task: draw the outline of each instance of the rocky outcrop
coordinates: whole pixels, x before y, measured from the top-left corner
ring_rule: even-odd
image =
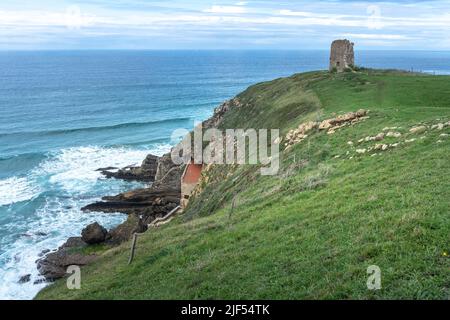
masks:
[[[207,120],[203,122],[203,127],[207,129],[210,128],[217,128],[220,124],[222,121],[225,114],[226,113],[232,109],[241,107],[242,105],[238,98],[233,98],[235,99],[228,100],[223,103],[218,107],[214,110],[214,113],[212,117]]]
[[[107,230],[96,222],[95,222],[82,230],[82,240],[86,243],[92,245],[101,243],[105,241],[107,234]]]
[[[149,154],[143,162],[140,167],[135,167],[131,166],[120,169],[110,167],[110,168],[99,169],[103,175],[104,175],[108,178],[113,178],[131,181],[153,182],[157,173],[159,157]]]
[[[148,228],[144,221],[137,215],[133,214],[128,216],[127,221],[113,229],[109,232],[106,240],[106,244],[113,245],[113,246],[118,245],[131,239],[134,233],[141,233],[145,232]]]
[[[67,242],[56,251],[48,254],[43,258],[37,261],[37,267],[39,271],[46,279],[52,281],[64,277],[66,274],[67,268],[72,265],[83,266],[88,264],[95,260],[98,256],[94,255],[86,255],[76,251],[77,248],[82,248],[87,245],[79,238],[70,238]]]
[[[180,204],[181,190],[181,177],[184,167],[174,165],[169,155],[165,155],[160,160],[158,167],[158,171],[156,175],[158,178],[151,187],[129,191],[115,196],[104,197],[101,202],[94,203],[83,208],[82,211],[92,211],[112,213],[115,212],[120,212],[132,215],[140,215],[146,221],[159,217],[169,212]]]
[[[157,165],[157,169],[155,177],[155,182],[162,180],[167,173],[173,168],[177,166],[173,163],[170,152],[167,154],[163,155],[159,160]]]
[[[298,128],[289,131],[284,140],[285,147],[288,149],[294,145],[299,143],[308,138],[310,132],[311,132],[315,129],[320,131],[322,130],[326,130],[328,134],[334,134],[338,130],[344,127],[353,125],[367,119],[368,111],[362,109],[356,112],[350,112],[343,115],[340,115],[334,118],[324,120],[320,122],[316,122],[312,121],[300,124]],[[383,133],[383,137],[378,137],[373,139],[381,139],[385,138]]]

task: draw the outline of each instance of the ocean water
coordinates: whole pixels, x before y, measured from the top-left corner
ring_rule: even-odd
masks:
[[[170,150],[172,131],[180,128],[191,129],[195,122],[209,117],[214,107],[224,100],[232,97],[253,83],[301,72],[328,68],[328,53],[324,51],[76,51],[70,52],[0,52],[0,299],[31,299],[45,284],[34,284],[42,278],[38,275],[35,262],[44,249],[55,249],[71,236],[78,236],[85,225],[96,221],[110,228],[124,221],[124,214],[81,213],[80,208],[105,196],[142,186],[142,184],[103,179],[96,169],[111,166],[121,167],[140,163],[148,153],[162,154]],[[450,75],[450,52],[396,51],[363,51],[357,53],[358,65],[370,67],[403,69]],[[31,273],[31,282],[19,285],[19,278]]]

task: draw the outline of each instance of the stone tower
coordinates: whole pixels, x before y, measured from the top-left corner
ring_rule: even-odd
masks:
[[[348,40],[334,40],[331,46],[330,65],[330,71],[337,70],[337,72],[343,72],[347,68],[354,66],[354,44]]]

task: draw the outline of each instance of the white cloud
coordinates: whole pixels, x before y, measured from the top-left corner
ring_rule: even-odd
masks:
[[[314,15],[313,13],[309,12],[304,12],[288,10],[284,9],[285,10],[280,10],[279,13],[280,15],[287,16],[305,17],[310,17]]]
[[[349,33],[347,34],[343,34],[340,36],[356,39],[377,40],[408,40],[415,39],[409,36],[394,34],[359,34]]]
[[[242,7],[244,5],[230,6],[221,6],[215,5],[208,9],[206,9],[203,11],[208,13],[223,14],[242,14],[246,12],[246,9]]]

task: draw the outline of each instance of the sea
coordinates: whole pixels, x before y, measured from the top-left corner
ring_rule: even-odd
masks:
[[[171,134],[177,129],[192,129],[195,123],[211,116],[215,107],[255,83],[307,71],[326,69],[328,65],[328,51],[317,51],[42,51],[0,52],[0,299],[32,299],[45,285],[36,268],[36,262],[45,250],[54,250],[70,237],[79,235],[84,226],[96,221],[110,229],[127,219],[123,214],[82,213],[81,208],[106,196],[143,186],[139,183],[104,179],[97,169],[107,167],[121,167],[140,164],[148,153],[161,155],[169,151],[175,142]],[[356,64],[367,67],[411,70],[450,76],[450,52],[408,51],[357,51]],[[20,283],[20,278],[29,275],[30,282]]]

